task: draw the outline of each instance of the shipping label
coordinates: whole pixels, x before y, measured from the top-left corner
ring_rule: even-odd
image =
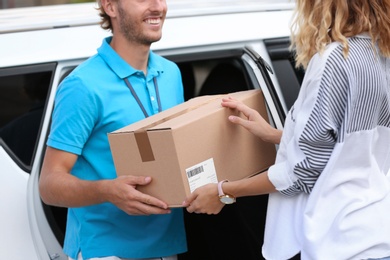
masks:
[[[186,169],[186,173],[188,180],[191,193],[197,188],[209,183],[216,183],[218,182],[214,163],[213,158],[211,158],[207,160]]]

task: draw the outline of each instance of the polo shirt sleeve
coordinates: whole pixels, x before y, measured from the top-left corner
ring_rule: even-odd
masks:
[[[90,135],[97,120],[97,114],[98,106],[92,92],[82,80],[76,76],[70,75],[62,82],[57,91],[55,101],[55,105],[52,117],[52,122],[51,131],[47,143],[48,146],[61,150],[75,154],[80,155],[85,144],[87,142]]]

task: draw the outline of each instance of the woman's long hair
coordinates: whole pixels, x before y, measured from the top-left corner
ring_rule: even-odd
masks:
[[[347,57],[349,49],[347,38],[365,32],[369,34],[374,44],[377,44],[382,55],[390,58],[390,0],[296,0],[296,7],[291,28],[292,35],[291,38],[292,42],[291,47],[296,52],[296,63],[298,67],[306,68],[310,60],[314,54],[323,52],[329,43],[337,41],[343,45],[344,56]]]

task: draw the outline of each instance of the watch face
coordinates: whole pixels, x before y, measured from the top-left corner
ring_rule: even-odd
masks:
[[[235,198],[231,197],[227,195],[222,196],[220,197],[220,201],[225,204],[231,204],[235,202]]]

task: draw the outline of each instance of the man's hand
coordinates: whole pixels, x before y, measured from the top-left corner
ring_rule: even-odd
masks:
[[[107,191],[109,201],[130,215],[139,215],[162,214],[167,214],[171,212],[166,203],[156,198],[143,193],[137,190],[137,186],[142,185],[147,185],[152,181],[151,177],[137,176],[132,176],[121,176],[113,180],[107,181],[105,185],[106,186],[105,190]]]
[[[47,204],[62,207],[80,207],[99,204],[100,203],[110,202],[117,206],[128,214],[135,215],[166,214],[170,212],[166,203],[154,197],[142,193],[135,188],[140,185],[147,185],[152,181],[150,177],[138,176],[124,176],[114,179],[93,181],[80,179],[70,173],[77,159],[77,155],[48,147],[46,153],[40,177],[39,186],[41,198]]]

